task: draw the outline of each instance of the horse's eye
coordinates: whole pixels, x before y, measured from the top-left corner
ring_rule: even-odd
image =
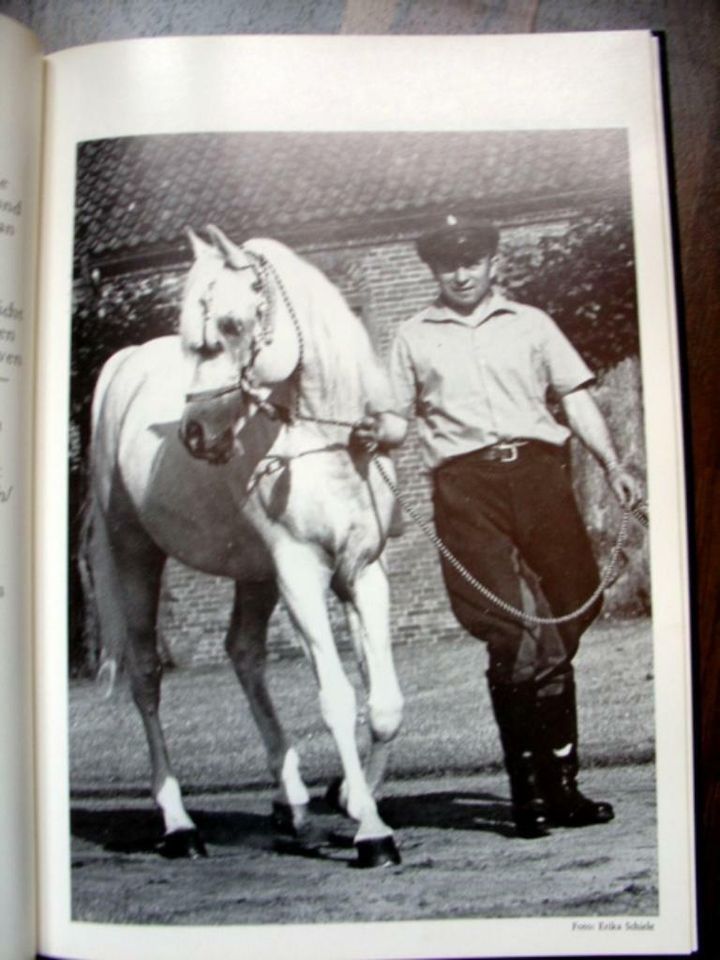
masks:
[[[257,279],[252,282],[251,287],[252,292],[257,293],[261,293],[263,289],[263,285],[261,280]]]

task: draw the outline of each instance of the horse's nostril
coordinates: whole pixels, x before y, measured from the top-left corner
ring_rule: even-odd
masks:
[[[201,454],[203,449],[203,428],[199,422],[190,420],[186,423],[182,431],[182,440],[190,452],[195,455]]]
[[[194,457],[215,464],[226,463],[234,453],[234,435],[232,429],[228,428],[216,436],[207,433],[201,421],[189,420],[180,428],[180,437],[188,452]]]

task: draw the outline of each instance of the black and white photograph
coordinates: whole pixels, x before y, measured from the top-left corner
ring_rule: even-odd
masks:
[[[717,425],[708,407],[690,443],[683,325],[695,325],[694,383],[706,388],[712,366],[709,192],[710,58],[687,56],[713,18],[619,5],[610,16],[548,4],[420,4],[410,0],[331,0],[322,4],[76,3],[1,3],[0,99],[0,807],[5,839],[0,867],[1,957],[162,960],[235,956],[330,960],[687,955],[706,947],[714,886],[713,665],[709,644],[715,578],[692,564],[707,553],[713,526],[693,528],[692,491],[707,515],[716,463],[703,440]],[[691,300],[682,289],[678,236],[691,240]],[[687,474],[690,454],[712,473]],[[695,605],[710,603],[696,635]]]
[[[307,924],[418,920],[553,918],[650,929],[659,912],[654,656],[645,419],[629,140],[622,128],[477,131],[177,133],[89,140],[76,147],[69,450],[69,661],[68,706],[72,920],[95,923],[184,925]]]

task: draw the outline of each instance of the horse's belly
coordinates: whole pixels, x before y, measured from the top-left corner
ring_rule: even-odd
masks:
[[[165,553],[188,566],[208,574],[228,577],[241,581],[265,579],[273,574],[272,561],[264,544],[252,526],[243,522],[241,517],[230,517],[204,504],[199,510],[196,504],[167,504],[149,500],[144,513],[144,523],[149,534]],[[192,516],[188,511],[192,508]]]
[[[236,458],[231,465],[217,468],[193,459],[178,440],[178,421],[183,409],[186,374],[177,337],[154,340],[126,354],[122,363],[108,369],[108,378],[97,401],[97,420],[93,436],[94,456],[93,471],[97,494],[109,520],[122,533],[123,524],[136,524],[168,555],[204,572],[240,579],[255,579],[272,575],[272,563],[266,548],[242,510],[243,494],[254,466]]]

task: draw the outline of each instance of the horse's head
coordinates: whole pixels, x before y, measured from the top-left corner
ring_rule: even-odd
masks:
[[[290,377],[299,360],[299,345],[284,310],[278,310],[277,291],[271,269],[263,256],[232,243],[217,227],[209,226],[208,233],[212,242],[206,243],[188,230],[195,259],[188,274],[181,311],[180,332],[184,355],[191,368],[190,385],[180,426],[180,437],[192,455],[216,463],[226,462],[234,452],[236,436],[248,418],[267,397],[274,386]]]

